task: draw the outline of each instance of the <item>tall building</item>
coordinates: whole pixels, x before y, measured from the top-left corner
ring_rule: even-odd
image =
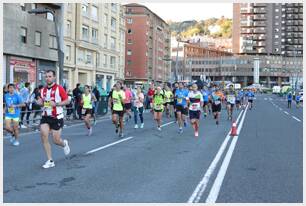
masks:
[[[233,10],[233,52],[241,54],[267,54],[287,56],[303,56],[303,3],[234,3]]]
[[[3,72],[3,84],[8,83],[23,84],[30,81],[32,88],[39,85],[37,84],[44,84],[44,72],[49,69],[57,71],[56,62],[58,61],[56,35],[54,21],[54,17],[51,13],[39,14],[29,14],[28,11],[35,9],[49,9],[54,12],[58,20],[58,26],[61,26],[62,4],[32,3],[5,3],[3,9]]]
[[[125,37],[125,30],[124,11],[123,6],[113,3],[107,3],[103,4],[97,3],[69,3],[65,5],[65,13],[64,20],[65,24],[64,35],[65,52],[64,71],[64,78],[67,82],[67,87],[71,89],[74,88],[77,83],[92,85],[97,85],[99,89],[103,88],[109,92],[115,81],[124,79]]]
[[[137,83],[142,84],[149,81],[164,82],[168,82],[170,77],[170,30],[169,26],[166,22],[145,6],[137,4],[125,4],[126,10],[126,57],[125,78],[126,82],[130,84]]]

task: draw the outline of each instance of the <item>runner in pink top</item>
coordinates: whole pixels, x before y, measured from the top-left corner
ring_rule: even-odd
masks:
[[[124,106],[125,112],[128,116],[127,118],[126,116],[126,121],[130,121],[128,120],[131,119],[131,109],[132,105],[131,101],[133,97],[133,95],[130,89],[131,88],[129,88],[125,85],[124,85],[125,99],[125,103],[124,101],[125,105]]]

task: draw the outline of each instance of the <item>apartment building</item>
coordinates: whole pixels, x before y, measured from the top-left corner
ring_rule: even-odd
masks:
[[[233,10],[233,52],[237,54],[263,54],[261,55],[272,54],[286,56],[290,57],[297,56],[301,57],[303,54],[303,3],[234,3]]]
[[[45,71],[50,69],[58,72],[56,64],[58,60],[57,49],[56,34],[55,30],[54,17],[51,13],[37,14],[29,14],[28,11],[35,9],[49,9],[54,12],[59,21],[57,26],[61,26],[61,17],[63,9],[61,4],[33,3],[5,3],[3,6],[3,66],[3,84],[10,83],[14,83],[18,85],[27,82],[31,83],[32,88],[45,83],[43,75]]]
[[[125,79],[128,84],[143,84],[149,81],[164,82],[168,82],[170,77],[170,31],[169,26],[166,22],[145,6],[137,4],[125,4],[126,12],[126,56]]]
[[[64,33],[65,54],[64,67],[64,77],[67,81],[67,85],[70,89],[74,88],[77,83],[92,85],[97,85],[99,89],[103,88],[108,92],[117,80],[124,80],[125,46],[125,30],[124,9],[121,5],[113,3],[66,3],[64,21],[65,26]]]

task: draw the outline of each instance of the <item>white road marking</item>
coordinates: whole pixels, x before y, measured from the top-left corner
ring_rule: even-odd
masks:
[[[301,120],[294,116],[291,117],[293,118],[299,122],[301,122]]]
[[[289,115],[289,113],[285,111],[283,112],[288,115]]]
[[[224,159],[220,168],[217,176],[212,187],[208,196],[206,200],[206,203],[215,203],[218,197],[226,172],[228,167],[234,150],[239,137],[239,134],[242,127],[244,123],[245,118],[247,111],[247,109],[244,113],[240,123],[237,130],[238,136],[233,139]]]
[[[86,155],[89,154],[102,150],[115,145],[120,143],[131,139],[135,137],[128,137],[123,139],[122,139],[112,143],[105,145],[95,149],[89,151],[85,153]],[[163,127],[169,125],[175,122],[173,121],[171,122],[169,122],[162,125],[160,126]]]
[[[280,109],[282,112],[283,109],[279,107],[279,111]]]
[[[267,98],[264,98],[264,100],[267,100]]]
[[[129,138],[125,138],[115,142],[109,144],[95,149],[89,151],[85,153],[87,155],[101,150],[112,146],[120,143],[131,139],[135,137],[127,137]]]
[[[188,203],[198,203],[200,200],[205,190],[210,178],[214,171],[222,155],[225,150],[229,140],[230,140],[230,132],[232,131],[229,131],[224,141],[220,147],[215,157],[211,163],[205,174],[202,179],[197,186],[191,196],[188,201]],[[243,113],[243,110],[242,110],[239,115],[236,122],[238,124],[240,118],[242,113]]]
[[[173,122],[169,122],[162,125],[160,126],[163,127],[169,125],[175,122],[176,121],[171,121]]]

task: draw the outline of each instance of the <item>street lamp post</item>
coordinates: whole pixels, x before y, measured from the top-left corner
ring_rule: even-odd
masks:
[[[55,28],[56,37],[57,45],[58,60],[59,72],[59,81],[62,86],[64,82],[63,79],[63,66],[64,54],[62,50],[61,51],[60,42],[59,33],[57,25],[58,21],[56,16],[54,12],[54,11],[51,10],[46,8],[47,9],[33,9],[29,11],[28,12],[28,13],[33,14],[38,14],[51,13],[53,15]]]

